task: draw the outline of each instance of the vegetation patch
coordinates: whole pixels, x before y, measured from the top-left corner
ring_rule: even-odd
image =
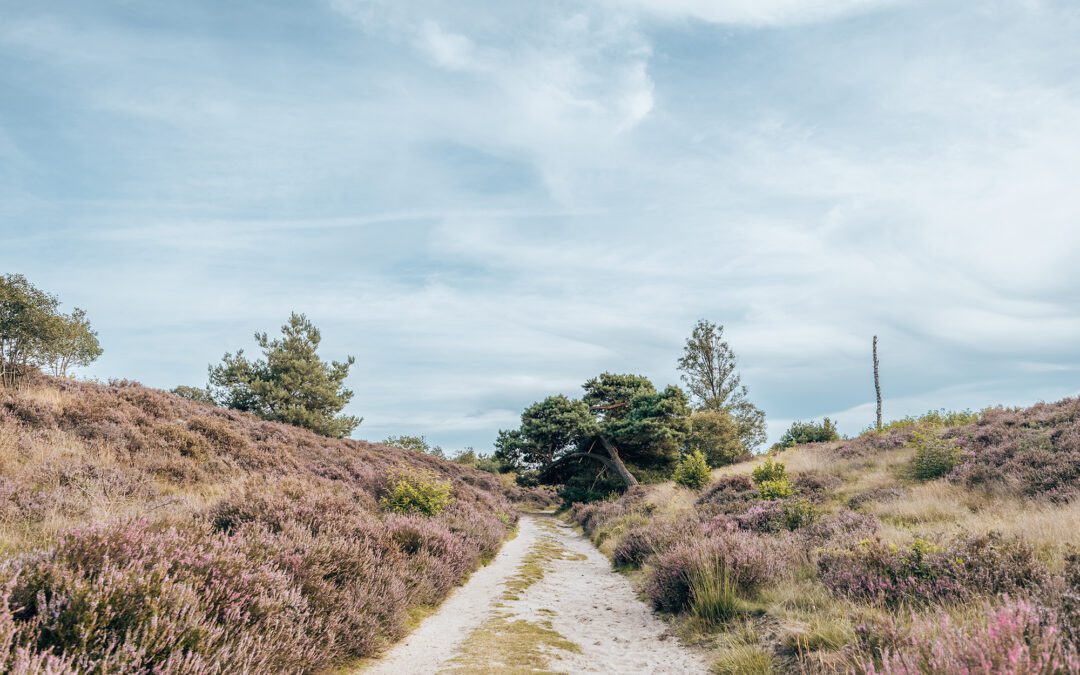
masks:
[[[525,673],[551,673],[550,664],[561,652],[580,653],[582,647],[555,631],[550,620],[534,622],[514,618],[508,613],[498,613],[475,630],[463,643],[458,654],[451,660],[448,672],[468,674]]]

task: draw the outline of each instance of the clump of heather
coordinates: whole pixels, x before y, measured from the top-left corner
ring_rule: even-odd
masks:
[[[575,503],[568,512],[569,518],[580,526],[587,535],[595,539],[603,528],[629,516],[637,514],[644,515],[652,512],[653,508],[644,501],[645,492],[633,489],[616,499],[585,503]]]
[[[723,567],[731,582],[741,593],[752,593],[764,584],[784,573],[790,552],[785,543],[773,538],[762,537],[748,532],[732,531],[723,533],[717,532],[703,539],[681,543],[659,557],[650,573],[646,592],[654,607],[661,611],[674,612],[685,611],[693,602],[692,585],[696,575],[700,574],[704,565]]]
[[[960,580],[962,563],[944,551],[920,539],[908,548],[885,544],[878,540],[866,540],[851,549],[823,552],[818,561],[819,576],[824,584],[835,593],[877,604],[898,606],[961,598],[969,594]]]
[[[1032,548],[1021,540],[992,533],[962,538],[944,549],[919,539],[907,547],[885,544],[878,540],[865,540],[850,549],[827,551],[818,558],[819,575],[824,584],[838,594],[892,607],[962,599],[978,595],[992,595],[1016,593],[1038,589],[1048,576],[1038,561]]]
[[[767,500],[756,503],[746,511],[735,518],[740,528],[763,533],[773,533],[788,530],[795,530],[809,525],[817,518],[817,513],[813,505],[806,499],[789,498],[780,500]]]
[[[809,542],[818,545],[830,544],[839,547],[849,547],[854,545],[858,542],[872,537],[878,532],[880,524],[874,516],[859,513],[849,509],[840,509],[835,513],[817,519],[808,526],[800,530],[800,534]]]
[[[1075,497],[1080,486],[1080,397],[1049,404],[1040,404],[1024,409],[993,409],[985,411],[980,419],[958,441],[963,451],[960,465],[952,473],[950,478],[968,487],[1019,494],[1031,497],[1043,497],[1057,501],[1067,501]]]
[[[618,566],[637,567],[653,556],[661,555],[680,542],[698,538],[704,531],[699,520],[692,518],[682,518],[673,521],[664,519],[653,520],[643,525],[632,528],[623,534],[613,552],[613,562]]]
[[[734,514],[742,512],[758,498],[758,492],[750,478],[744,475],[728,475],[720,478],[712,483],[697,500],[697,506],[704,512],[715,514]]]
[[[1017,675],[1071,673],[1080,672],[1080,657],[1075,646],[1061,630],[1058,616],[1050,609],[1037,606],[1023,600],[1016,600],[992,610],[983,625],[970,629],[954,625],[946,617],[917,625],[904,645],[894,650],[886,649],[878,665],[869,661],[861,663],[861,670],[869,674],[915,675],[923,673],[964,673],[984,675],[1013,674]]]

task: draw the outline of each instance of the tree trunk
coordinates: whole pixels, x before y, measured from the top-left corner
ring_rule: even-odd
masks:
[[[882,399],[879,375],[878,344],[878,336],[873,336],[873,364],[874,378],[876,397],[876,429],[881,432],[882,426]]]
[[[628,488],[638,485],[638,481],[630,472],[622,461],[617,449],[607,438],[601,435],[600,440],[604,447],[607,451],[611,459],[612,466],[624,481]]]

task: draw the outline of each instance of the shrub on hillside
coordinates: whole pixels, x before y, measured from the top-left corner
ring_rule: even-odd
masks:
[[[709,483],[711,472],[705,456],[701,451],[695,450],[684,455],[676,465],[672,478],[673,482],[697,491]]]
[[[776,461],[771,457],[759,465],[752,471],[753,482],[757,485],[760,496],[764,499],[783,499],[794,495],[794,490],[786,473],[786,467],[782,462]]]
[[[944,438],[937,433],[930,431],[915,431],[912,436],[911,444],[915,451],[910,468],[912,476],[917,480],[924,481],[932,480],[945,476],[959,464],[961,451],[959,447],[952,440]]]
[[[443,512],[451,500],[451,484],[447,481],[438,479],[433,476],[415,473],[401,476],[392,482],[387,494],[383,496],[380,503],[385,510],[406,514],[420,514],[432,517]]]
[[[827,417],[820,423],[795,421],[781,437],[778,442],[774,445],[774,449],[782,449],[804,444],[835,441],[840,439],[835,423]]]
[[[815,544],[822,545],[827,543],[837,547],[850,547],[858,542],[873,536],[878,532],[880,525],[875,516],[858,513],[849,509],[841,509],[837,512],[817,519],[807,527],[800,530],[800,535]]]

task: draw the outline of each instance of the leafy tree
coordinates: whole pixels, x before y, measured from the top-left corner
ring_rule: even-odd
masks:
[[[724,326],[699,319],[685,345],[683,356],[679,359],[678,367],[697,410],[724,410],[732,415],[738,426],[740,438],[747,449],[752,450],[764,443],[766,435],[764,412],[749,402],[747,388],[741,384],[741,377],[736,370],[737,358],[730,346],[723,338]]]
[[[179,385],[169,392],[182,398],[206,404],[215,405],[216,403],[209,389],[189,386],[185,385]]]
[[[96,334],[92,329],[84,311],[76,307],[68,316],[60,312],[58,298],[37,288],[21,274],[0,275],[0,383],[11,386],[21,377],[36,368],[49,368],[55,375],[66,376],[70,367],[87,365],[97,359],[102,353]]]
[[[746,458],[749,454],[742,440],[738,422],[730,412],[725,410],[700,410],[692,413],[689,419],[690,429],[686,444],[687,449],[691,451],[698,450],[704,454],[710,467],[715,467],[728,465]]]
[[[795,421],[774,446],[774,448],[781,449],[803,444],[834,441],[840,439],[835,423],[827,417],[820,423]]]
[[[320,332],[304,315],[293,313],[282,329],[282,338],[271,341],[266,333],[256,333],[255,338],[266,359],[250,361],[244,357],[242,349],[235,354],[225,353],[222,365],[209,367],[210,389],[215,400],[219,405],[252,413],[266,420],[283,422],[307,428],[319,434],[334,437],[346,437],[362,422],[361,418],[339,414],[354,394],[342,384],[355,360],[350,355],[345,362],[324,362],[316,353],[322,338]]]
[[[75,307],[70,315],[56,313],[50,320],[48,338],[41,350],[41,359],[56,377],[67,377],[69,368],[87,366],[98,358],[103,352],[97,338],[97,334],[92,328],[84,310]]]
[[[538,477],[549,483],[560,483],[575,494],[586,495],[594,492],[587,484],[607,486],[610,474],[625,487],[638,483],[632,468],[664,467],[667,472],[678,457],[689,428],[687,419],[690,411],[685,393],[677,387],[669,387],[659,393],[649,380],[641,376],[605,373],[584,383],[584,399],[578,400],[561,395],[549,397],[529,407],[523,412],[519,429],[500,431],[495,456],[522,471],[538,470]]]
[[[382,443],[390,446],[434,456],[441,458],[445,458],[445,451],[439,446],[429,443],[425,437],[421,435],[400,435],[387,437]]]

